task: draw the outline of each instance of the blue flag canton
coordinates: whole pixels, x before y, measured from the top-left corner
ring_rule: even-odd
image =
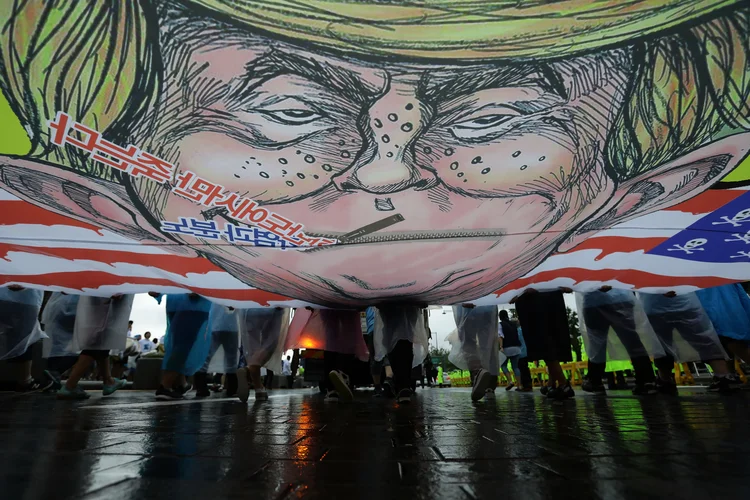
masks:
[[[685,260],[716,263],[750,262],[750,192],[746,192],[732,201],[697,221],[690,226],[648,252],[649,254],[673,257]]]

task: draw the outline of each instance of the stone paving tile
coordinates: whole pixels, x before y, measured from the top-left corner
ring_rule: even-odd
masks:
[[[725,398],[696,390],[685,391],[677,398],[636,398],[620,391],[605,398],[583,395],[564,403],[550,402],[537,394],[500,393],[494,398],[473,404],[466,389],[430,389],[420,390],[412,405],[400,408],[391,401],[373,400],[365,390],[350,404],[329,404],[310,391],[274,391],[269,402],[245,404],[217,397],[160,404],[153,401],[151,392],[123,391],[105,399],[96,394],[87,402],[60,402],[47,395],[0,394],[0,491],[3,499],[75,499],[226,498],[319,499],[353,498],[394,499],[573,498],[577,499],[662,498],[750,498],[750,464],[746,458],[750,448],[749,393]]]

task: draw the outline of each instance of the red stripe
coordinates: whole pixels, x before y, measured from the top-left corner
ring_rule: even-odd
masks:
[[[590,270],[578,268],[563,268],[555,270],[544,271],[530,277],[519,279],[495,292],[496,296],[515,290],[520,291],[537,283],[545,283],[558,278],[570,278],[577,284],[585,281],[602,282],[615,280],[634,285],[637,288],[658,287],[665,288],[681,286],[694,286],[700,288],[708,288],[738,282],[739,280],[715,277],[704,277],[688,276],[680,277],[659,275],[643,271],[606,269],[600,270]]]
[[[732,201],[748,191],[740,190],[734,190],[714,189],[705,191],[697,196],[680,204],[667,208],[666,210],[683,212],[698,215],[707,214],[712,212]]]
[[[81,248],[59,248],[37,247],[0,243],[0,259],[9,260],[7,255],[11,252],[18,252],[42,255],[73,261],[80,260],[88,260],[111,265],[118,263],[133,264],[154,267],[160,270],[185,276],[189,273],[202,274],[218,271],[224,272],[205,258],[189,257],[174,255],[145,254],[122,251],[104,250]]]
[[[88,289],[96,289],[105,286],[137,285],[143,287],[144,292],[150,290],[144,287],[178,287],[188,289],[184,284],[174,282],[170,280],[155,278],[135,278],[118,276],[98,271],[84,271],[71,273],[53,273],[23,276],[0,275],[0,286],[22,283],[45,288],[53,286],[79,290]],[[280,295],[256,289],[217,289],[194,287],[189,287],[190,291],[210,298],[243,301],[251,301],[265,306],[269,306],[269,301],[288,301],[293,299]]]
[[[33,204],[20,200],[0,200],[0,225],[33,224],[46,226],[61,225],[73,226],[96,231],[101,233],[101,228],[96,226],[73,219],[39,207]]]
[[[648,251],[669,239],[665,237],[653,237],[635,238],[619,236],[602,236],[587,239],[572,249],[564,253],[570,253],[575,251],[592,249],[601,251],[595,259],[597,261],[612,254],[622,252]]]

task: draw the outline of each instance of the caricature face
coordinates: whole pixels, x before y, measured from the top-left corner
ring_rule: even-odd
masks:
[[[312,301],[339,302],[405,297],[437,303],[449,296],[476,297],[493,291],[534,267],[577,225],[585,221],[612,193],[614,183],[603,172],[602,146],[619,103],[629,59],[624,50],[553,65],[469,65],[373,63],[312,53],[287,45],[270,44],[248,35],[249,39],[196,48],[189,63],[204,70],[188,83],[200,88],[207,81],[223,83],[225,90],[199,108],[191,108],[192,121],[178,130],[167,125],[160,135],[170,140],[161,150],[179,151],[178,166],[263,203],[292,220],[304,224],[306,235],[337,237],[388,216],[401,213],[405,221],[344,245],[313,250],[285,251],[228,245],[204,249],[210,259],[252,285]],[[206,216],[201,207],[172,194],[162,216],[164,220]],[[205,242],[185,240],[196,247]],[[176,87],[187,82],[167,81]]]

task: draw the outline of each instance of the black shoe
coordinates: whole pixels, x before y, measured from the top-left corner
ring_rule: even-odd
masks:
[[[51,372],[45,370],[44,373],[45,379],[51,381],[51,385],[44,390],[44,392],[57,392],[62,388],[62,384],[58,378],[54,376]]]
[[[632,394],[637,396],[644,395],[650,395],[657,394],[659,391],[655,383],[646,383],[640,384],[636,383],[636,386],[632,389]]]
[[[599,380],[599,384],[595,384],[592,380],[585,376],[581,389],[585,392],[597,394],[606,394],[606,390],[603,384]]]
[[[237,395],[238,387],[238,379],[236,374],[227,374],[225,380],[226,397],[233,397]]]
[[[570,399],[575,397],[575,393],[570,384],[569,383],[561,387],[556,387],[549,390],[547,394],[547,398],[561,400]]]
[[[207,380],[207,374],[200,372],[194,375],[194,380],[196,391],[196,398],[205,398],[210,397],[211,393],[208,387]]]
[[[157,400],[161,401],[182,400],[183,398],[183,393],[177,390],[167,389],[162,386],[161,385],[157,391],[156,390],[155,396]]]
[[[54,385],[54,381],[48,378],[41,381],[33,378],[23,382],[18,382],[16,388],[16,392],[21,392],[25,393],[34,392],[39,392],[44,391],[48,389]]]
[[[745,388],[746,386],[736,374],[731,374],[727,377],[730,388],[734,390],[741,390]]]
[[[736,392],[740,389],[737,388],[733,388],[728,377],[714,377],[713,380],[708,389],[709,392],[728,393]]]
[[[186,394],[193,388],[192,384],[188,383],[187,384],[179,388],[178,388],[174,390],[184,396]]]
[[[678,396],[678,390],[675,381],[666,381],[660,378],[657,378],[655,385],[658,393],[671,396]]]
[[[406,388],[399,391],[397,398],[397,403],[401,405],[404,404],[410,404],[411,402],[412,397],[413,393],[410,389]]]
[[[550,388],[548,385],[543,385],[540,390],[541,394],[545,396],[549,394]]]

